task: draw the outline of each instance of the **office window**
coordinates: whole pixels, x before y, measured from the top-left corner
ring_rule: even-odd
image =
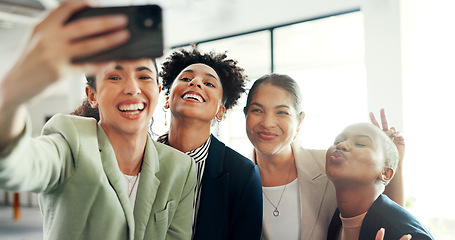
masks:
[[[364,63],[363,24],[363,16],[361,12],[350,13],[292,25],[274,30],[274,40],[275,72],[287,74],[294,78],[300,85],[303,97],[303,109],[306,115],[300,135],[303,145],[308,148],[326,149],[332,142],[336,135],[347,125],[355,122],[368,121],[366,86],[366,75]]]
[[[248,77],[247,89],[249,88],[254,80],[266,73],[270,72],[271,53],[270,36],[270,31],[262,31],[205,43],[198,44],[198,49],[204,52],[212,51],[221,52],[227,51],[228,58],[237,60],[239,66],[245,69],[245,73]],[[215,123],[212,129],[212,133],[216,135],[220,133],[218,137],[227,145],[247,156],[252,147],[245,133],[245,120],[243,110],[246,100],[246,94],[243,94],[238,105],[229,110],[220,124]]]

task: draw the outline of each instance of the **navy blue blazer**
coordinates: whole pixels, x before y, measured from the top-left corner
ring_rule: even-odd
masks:
[[[211,134],[211,143],[202,180],[202,185],[199,208],[194,236],[195,240],[249,239],[248,240],[260,239],[262,227],[262,186],[258,167],[250,160],[225,145]]]
[[[398,240],[404,235],[411,234],[413,240],[433,240],[432,235],[418,222],[419,221],[403,208],[391,200],[385,195],[381,194],[369,209],[363,221],[360,231],[359,240],[369,240],[374,239],[377,233],[380,228],[385,228],[385,235],[384,240]],[[339,231],[342,225],[339,215],[340,215],[338,207],[329,226],[327,240],[336,240]]]

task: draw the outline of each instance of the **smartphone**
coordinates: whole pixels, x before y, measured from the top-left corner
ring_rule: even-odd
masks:
[[[162,9],[157,5],[138,5],[136,6],[91,8],[87,8],[73,14],[66,22],[67,23],[83,18],[103,15],[118,14],[123,14],[127,16],[129,21],[127,27],[130,33],[130,40],[124,44],[114,48],[89,56],[77,57],[71,61],[75,63],[108,61],[117,60],[126,60],[144,58],[155,58],[163,56],[163,37],[162,14]],[[87,38],[99,36],[103,34],[96,34]]]

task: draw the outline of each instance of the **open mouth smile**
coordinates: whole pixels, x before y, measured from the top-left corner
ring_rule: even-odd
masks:
[[[200,95],[189,93],[187,93],[182,96],[182,99],[187,100],[193,100],[199,102],[205,102],[205,101]]]
[[[133,104],[122,104],[118,106],[118,108],[122,113],[129,114],[137,114],[143,111],[145,107],[145,104],[143,103],[135,103]]]

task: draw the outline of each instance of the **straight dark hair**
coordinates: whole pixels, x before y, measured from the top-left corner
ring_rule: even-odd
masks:
[[[253,97],[259,87],[263,84],[267,83],[277,87],[281,88],[286,91],[289,95],[292,103],[296,111],[298,117],[302,116],[303,113],[301,104],[302,100],[302,95],[299,86],[295,80],[289,76],[284,74],[271,73],[262,76],[256,80],[250,89],[247,98],[246,106],[244,108],[244,114],[246,115],[250,106]]]

